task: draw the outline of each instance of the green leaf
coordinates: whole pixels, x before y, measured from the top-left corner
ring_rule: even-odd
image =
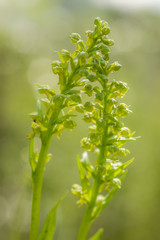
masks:
[[[56,95],[56,92],[52,89],[48,88],[50,87],[46,85],[42,85],[42,86],[37,84],[39,93],[41,94],[45,94],[49,99],[54,95]]]
[[[37,112],[33,112],[28,115],[35,121],[39,120],[39,116]]]
[[[50,154],[49,152],[46,158],[46,162],[47,164],[50,160],[52,156],[51,152]]]
[[[61,198],[51,210],[48,215],[46,219],[42,228],[42,230],[39,236],[38,240],[52,240],[55,230],[56,224],[56,216],[57,208],[60,203],[64,198],[65,196]]]
[[[123,169],[124,169],[133,162],[134,158],[132,158],[132,159],[128,161],[123,164],[122,165]]]
[[[97,233],[93,236],[90,238],[88,239],[91,240],[102,240],[102,237],[103,229],[99,229]]]
[[[43,98],[42,100],[41,98],[41,101],[46,108],[49,108],[50,104],[50,102],[47,98]]]
[[[33,173],[35,171],[35,167],[36,167],[35,163],[35,159],[34,144],[34,137],[30,139],[29,150],[29,160]]]
[[[115,164],[110,165],[112,166],[112,169],[107,171],[109,171],[109,172],[107,176],[105,177],[106,181],[110,181],[119,175],[122,175],[124,172],[124,170],[127,166],[133,162],[134,158],[132,158],[132,159],[120,165],[119,163],[120,166],[119,167],[117,163],[117,167],[115,167]]]
[[[90,185],[89,181],[86,176],[85,171],[82,164],[80,159],[78,155],[77,159],[77,163],[79,171],[80,178],[83,191],[86,192],[90,191]]]
[[[62,49],[62,53],[58,52],[57,52],[62,62],[63,63],[67,62],[70,58],[70,52],[64,49]]]
[[[96,206],[92,214],[92,220],[93,220],[99,216],[100,214],[108,204],[117,192],[119,188],[120,187],[115,185],[103,199],[103,201],[101,201],[101,204]],[[122,183],[127,173],[127,171],[125,171],[123,175],[120,178],[121,183]],[[132,160],[128,161],[129,162]]]
[[[81,160],[81,162],[84,168],[87,172],[88,173],[92,175],[93,176],[94,176],[94,172],[95,172],[94,168],[91,164],[89,160],[88,153],[86,150],[85,152],[83,152]]]
[[[39,119],[43,119],[43,115],[41,102],[38,98],[37,103],[37,108],[38,116],[41,118]]]

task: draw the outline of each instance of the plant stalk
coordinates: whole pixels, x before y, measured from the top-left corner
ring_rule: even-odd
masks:
[[[93,183],[92,192],[91,200],[86,210],[80,227],[78,235],[77,240],[86,240],[88,232],[93,221],[92,216],[93,211],[95,204],[99,189],[100,184],[98,180],[99,179],[95,179]]]
[[[102,170],[99,167],[98,171],[97,178],[95,178],[93,183],[91,200],[87,208],[82,221],[78,235],[78,236],[77,240],[85,240],[87,239],[87,235],[91,225],[94,220],[92,217],[93,210],[96,204],[96,200],[98,195],[99,189],[101,183],[100,178],[101,172],[98,172]],[[102,141],[99,156],[97,160],[97,166],[101,166],[104,165],[105,161],[104,153],[105,151],[105,143],[108,130],[108,126],[106,124],[102,138]],[[106,118],[107,96],[108,95],[105,95],[104,102],[103,119],[105,120]],[[107,85],[106,87],[106,83],[104,83],[103,87],[106,91]]]
[[[39,157],[37,165],[36,170],[33,174],[33,187],[32,204],[31,219],[31,223],[30,236],[29,240],[37,240],[39,233],[39,226],[40,210],[41,194],[43,181],[43,177],[44,173],[46,160],[48,153],[49,148],[51,140],[51,136],[47,139],[46,143],[42,143]]]

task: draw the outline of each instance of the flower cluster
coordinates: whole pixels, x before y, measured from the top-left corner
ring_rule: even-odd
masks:
[[[95,27],[94,31],[87,31],[87,40],[85,45],[78,34],[73,34],[72,39],[76,44],[77,50],[82,49],[77,55],[79,64],[81,64],[85,73],[84,87],[80,90],[90,97],[88,101],[82,104],[76,106],[76,110],[84,113],[83,120],[87,123],[89,123],[89,135],[81,140],[81,147],[85,150],[81,159],[78,158],[78,165],[81,182],[81,185],[73,184],[72,193],[81,199],[77,202],[81,205],[86,203],[89,207],[93,201],[93,185],[89,179],[91,177],[98,183],[97,192],[95,198],[95,205],[93,209],[91,218],[95,219],[107,204],[110,199],[121,186],[122,179],[126,173],[125,168],[133,161],[122,162],[122,158],[127,156],[129,154],[129,150],[123,147],[126,142],[136,140],[132,137],[133,133],[124,125],[123,120],[131,111],[125,103],[121,103],[120,99],[124,97],[128,89],[128,85],[124,82],[110,79],[110,74],[120,69],[121,65],[117,62],[109,63],[110,46],[114,44],[113,40],[109,39],[108,35],[110,30],[106,22],[98,18],[96,18],[94,23]],[[88,152],[94,152],[96,155],[96,159],[94,164],[89,161]],[[80,43],[83,47],[83,49],[80,48]]]

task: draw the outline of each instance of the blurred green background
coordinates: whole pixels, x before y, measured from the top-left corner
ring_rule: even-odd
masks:
[[[104,240],[141,240],[160,239],[160,229],[159,225],[160,215],[160,123],[160,80],[160,5],[152,0],[147,6],[139,3],[145,2],[136,1],[129,5],[129,1],[114,1],[94,0],[30,0],[26,1],[20,0],[0,0],[0,104],[1,108],[0,117],[0,239],[11,240],[27,240],[29,233],[31,198],[31,175],[28,160],[28,141],[26,136],[31,130],[31,122],[27,113],[35,111],[37,98],[36,83],[49,85],[55,89],[57,85],[57,78],[51,72],[51,62],[58,58],[56,51],[63,49],[74,50],[68,36],[73,32],[78,32],[85,38],[84,32],[89,29],[93,29],[93,19],[98,16],[109,22],[111,29],[110,37],[116,41],[110,59],[119,61],[123,66],[122,70],[114,75],[117,79],[128,82],[130,89],[125,100],[127,104],[131,105],[133,112],[125,123],[133,130],[137,130],[135,135],[143,137],[130,145],[131,156],[135,156],[135,161],[130,167],[129,172],[121,189],[92,227],[90,235],[94,233],[100,226],[104,227]],[[53,156],[45,172],[43,192],[41,219],[42,224],[47,213],[54,203],[64,194],[66,190],[70,190],[72,184],[80,182],[76,162],[76,156],[82,152],[80,148],[80,139],[87,134],[87,128],[82,121],[78,118],[79,126],[72,132],[64,131],[60,141],[54,138],[52,143],[51,150]],[[70,192],[59,208],[55,240],[75,240],[80,223],[84,209],[78,209],[75,198]]]

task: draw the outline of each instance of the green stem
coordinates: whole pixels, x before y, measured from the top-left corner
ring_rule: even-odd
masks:
[[[39,158],[38,163],[36,169],[36,170],[33,174],[33,191],[32,204],[31,221],[30,240],[37,240],[39,233],[39,224],[40,210],[41,194],[43,181],[43,177],[45,168],[45,163],[49,148],[51,139],[51,135],[47,140],[46,143],[42,143]]]
[[[95,204],[98,193],[99,187],[100,185],[98,179],[95,179],[93,183],[92,192],[91,200],[86,210],[80,227],[78,235],[77,240],[86,240],[88,232],[93,221],[92,216],[92,214]]]
[[[41,194],[42,190],[43,179],[46,161],[49,149],[52,136],[52,129],[56,122],[58,117],[61,110],[62,103],[58,104],[60,105],[55,106],[55,110],[49,120],[48,125],[48,130],[45,134],[41,134],[40,139],[41,137],[41,148],[38,161],[35,172],[32,172],[33,190],[32,202],[31,221],[30,237],[29,240],[36,240],[38,239],[39,231],[40,211]]]
[[[93,210],[96,204],[96,200],[98,195],[99,189],[101,183],[100,179],[101,171],[101,166],[103,166],[105,162],[105,156],[104,158],[105,152],[105,148],[106,146],[105,141],[106,143],[106,138],[108,131],[108,127],[106,124],[102,138],[100,152],[97,160],[96,160],[98,168],[97,176],[94,180],[92,188],[92,191],[91,200],[87,208],[82,221],[79,232],[77,240],[85,240],[87,239],[87,235],[91,225],[94,220],[92,217]],[[107,115],[106,111],[107,105],[107,94],[105,94],[104,101],[103,119],[106,120],[106,115]],[[106,83],[104,83],[103,88],[105,91],[107,88],[107,87]]]
[[[78,240],[86,240],[87,235],[91,225],[90,217],[91,219],[92,208],[88,208],[90,207],[87,208],[85,213],[80,227],[79,232],[77,239]]]

